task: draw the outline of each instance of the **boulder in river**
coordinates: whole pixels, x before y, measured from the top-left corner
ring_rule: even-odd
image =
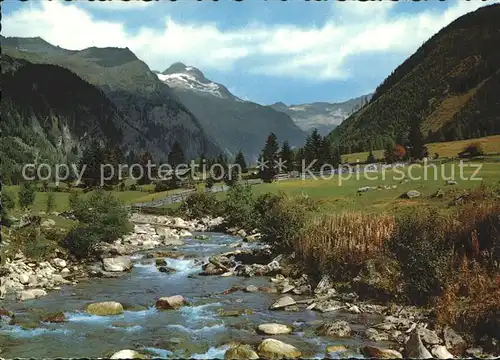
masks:
[[[106,258],[102,259],[103,267],[105,271],[112,272],[122,272],[130,270],[132,268],[132,264],[129,256],[120,256],[118,257],[110,258]]]
[[[344,308],[345,307],[343,303],[339,301],[335,300],[327,300],[323,301],[318,301],[315,310],[320,311],[324,313],[325,312],[337,311]]]
[[[156,258],[155,260],[155,264],[157,267],[162,266],[163,266],[167,263],[166,262],[164,258]]]
[[[55,323],[61,323],[66,321],[66,318],[64,313],[62,312],[56,312],[58,313],[49,314],[45,316],[42,318],[42,322]]]
[[[417,359],[428,359],[433,358],[431,354],[425,347],[421,340],[420,335],[417,329],[414,329],[405,345],[405,357]]]
[[[125,350],[121,350],[113,354],[110,358],[111,359],[145,359],[145,356],[141,354],[134,350],[126,349]]]
[[[296,301],[290,296],[283,296],[274,303],[271,305],[270,309],[273,310],[279,309],[294,305],[296,304]]]
[[[260,233],[256,233],[256,234],[246,236],[243,241],[246,242],[251,243],[256,242],[260,240],[262,236]]]
[[[240,229],[237,233],[237,235],[241,236],[239,237],[245,238],[247,235],[246,231],[242,229]]]
[[[111,301],[101,302],[89,304],[85,310],[90,314],[102,316],[111,315],[115,315],[123,313],[123,306],[119,302]]]
[[[229,360],[254,360],[259,359],[258,355],[253,349],[250,345],[239,344],[237,345],[232,347],[228,350],[226,351],[224,355],[224,359]]]
[[[257,327],[257,332],[262,334],[269,335],[275,335],[288,334],[292,332],[292,327],[291,327],[287,325],[275,323],[265,323],[267,324],[262,324]]]
[[[319,333],[324,336],[339,337],[339,338],[348,337],[351,335],[352,330],[350,326],[347,322],[342,320],[337,321],[325,322],[318,328]]]
[[[157,300],[155,305],[157,309],[163,309],[167,310],[174,309],[178,309],[183,306],[187,304],[184,298],[180,295],[173,295],[175,296],[166,297],[162,297]]]
[[[203,271],[198,274],[201,276],[221,275],[223,274],[227,271],[226,270],[215,265],[211,263],[208,263],[202,266]]]
[[[390,349],[386,349],[373,346],[364,346],[360,349],[363,356],[369,358],[386,359],[403,358],[402,354],[395,350]]]
[[[167,266],[160,266],[159,268],[158,266],[158,271],[165,273],[175,273],[176,271],[175,269]]]
[[[5,324],[10,325],[14,324],[14,314],[10,311],[2,307],[0,307],[0,327]]]
[[[253,313],[253,311],[249,309],[241,309],[239,310],[221,310],[219,311],[219,315],[222,317],[237,317],[241,315],[249,315]]]
[[[289,292],[295,289],[295,286],[290,284],[288,284],[284,286],[281,292],[284,294]]]
[[[245,289],[244,291],[250,293],[254,293],[259,291],[259,288],[257,286],[253,285],[248,285]]]
[[[365,330],[365,336],[370,340],[374,342],[378,342],[387,341],[389,340],[389,336],[388,334],[384,332],[380,332],[373,328],[369,328]]]
[[[22,290],[17,292],[16,295],[17,300],[22,301],[24,301],[34,299],[48,295],[46,291],[42,289],[30,289],[28,290]]]
[[[343,345],[339,344],[340,345],[331,345],[326,348],[326,352],[329,353],[339,353],[344,352],[349,350]]]
[[[278,359],[285,358],[290,359],[297,358],[301,357],[301,352],[294,346],[272,338],[268,338],[263,340],[259,345],[257,351],[260,356],[267,359]]]

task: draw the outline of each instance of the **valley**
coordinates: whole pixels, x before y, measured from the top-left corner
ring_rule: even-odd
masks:
[[[243,28],[207,8],[197,12],[188,6],[161,19],[160,4],[125,3],[111,11],[102,4],[41,4],[10,9],[1,40],[1,114],[0,357],[5,358],[217,359],[496,358],[500,353],[500,81],[500,4],[478,6],[450,4],[424,10],[401,11],[397,3],[380,4],[380,14],[365,17],[353,3],[348,9],[333,6],[336,15],[320,26],[320,14],[299,11],[300,19],[315,15],[314,28],[279,24],[281,18],[267,10]],[[50,18],[55,28],[43,26],[47,8],[69,11]],[[401,28],[416,38],[394,38],[389,32]],[[16,17],[23,25],[29,18],[37,32],[12,25]],[[384,67],[403,53],[408,56],[389,72]],[[76,31],[79,23],[89,27],[89,40]],[[58,29],[71,23],[70,40]],[[195,15],[219,20],[196,24]],[[242,10],[254,6],[243,1]]]

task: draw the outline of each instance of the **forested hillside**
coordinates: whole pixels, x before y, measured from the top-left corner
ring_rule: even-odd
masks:
[[[0,156],[2,160],[2,178],[7,182],[18,179],[22,164],[37,162],[53,164],[57,162],[74,161],[94,139],[107,146],[118,146],[124,144],[124,133],[133,131],[126,123],[123,115],[101,90],[83,80],[71,71],[54,65],[34,64],[2,54],[0,60],[2,71],[1,79],[2,87],[2,96],[0,107],[2,118],[0,125],[2,140],[0,144]]]
[[[2,38],[2,51],[10,56],[27,60],[34,63],[55,64],[69,69],[88,82],[99,87],[124,115],[131,126],[141,132],[140,140],[135,147],[137,151],[144,149],[151,151],[156,159],[166,159],[175,141],[180,141],[184,152],[189,158],[193,158],[202,153],[215,155],[222,151],[215,141],[207,135],[196,117],[180,103],[169,87],[160,81],[144,62],[140,60],[127,48],[89,48],[79,51],[66,50],[52,45],[40,38]],[[130,142],[134,140],[126,137],[125,141]]]
[[[500,134],[500,53],[499,49],[500,39],[500,5],[496,4],[481,8],[456,20],[433,36],[391,74],[376,90],[369,104],[358,111],[347,119],[331,133],[330,139],[342,144],[344,152],[366,151],[372,148],[383,148],[386,143],[392,141],[403,142],[407,140],[409,128],[412,121],[419,121],[423,133],[429,141],[458,140],[496,134]]]

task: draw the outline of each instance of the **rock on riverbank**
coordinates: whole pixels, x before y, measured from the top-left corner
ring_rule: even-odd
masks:
[[[204,218],[199,220],[187,221],[177,217],[158,216],[132,213],[129,220],[135,225],[133,231],[112,243],[101,242],[97,246],[97,252],[102,263],[77,262],[64,252],[59,250],[53,255],[57,257],[40,262],[29,259],[23,254],[19,252],[5,260],[5,264],[0,269],[0,275],[2,279],[0,286],[0,300],[9,294],[15,294],[17,299],[21,301],[38,298],[46,295],[48,290],[58,290],[62,284],[76,284],[79,280],[94,276],[116,276],[120,273],[128,271],[131,267],[130,258],[125,255],[162,246],[179,246],[185,243],[183,238],[192,236],[192,231],[207,231],[219,227],[223,222],[222,218]]]

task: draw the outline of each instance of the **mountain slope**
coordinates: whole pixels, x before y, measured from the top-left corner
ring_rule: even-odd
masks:
[[[162,73],[157,73],[158,78],[167,84],[184,105],[193,112],[209,135],[217,140],[220,145],[229,153],[235,155],[240,148],[248,158],[253,160],[257,158],[270,132],[274,132],[281,141],[288,140],[292,146],[301,146],[306,134],[295,125],[288,115],[277,111],[269,107],[243,100],[235,96],[224,86],[207,79],[200,70],[180,63],[175,63]]]
[[[270,106],[276,110],[288,114],[297,125],[306,132],[310,132],[312,129],[317,128],[320,134],[324,136],[331,132],[337,126],[348,117],[351,113],[359,108],[370,99],[371,94],[355,98],[339,103],[317,102],[306,104],[291,105],[289,106],[283,103],[275,103]]]
[[[71,71],[58,66],[43,64],[35,64],[2,54],[0,58],[2,91],[2,99],[0,105],[2,116],[0,127],[2,138],[0,153],[2,160],[2,174],[4,178],[20,172],[22,164],[37,162],[53,164],[57,162],[73,162],[92,141],[96,140],[107,146],[121,146],[127,148],[125,138],[133,137],[134,130],[127,126],[123,115],[101,90],[83,80]]]
[[[351,116],[332,132],[331,139],[335,141],[339,140],[345,147],[346,151],[359,151],[366,150],[371,146],[381,148],[387,140],[392,139],[399,141],[406,138],[410,123],[414,117],[421,121],[421,131],[431,141],[451,140],[496,134],[500,134],[500,98],[497,94],[500,90],[500,52],[498,48],[500,41],[499,21],[500,17],[500,4],[495,4],[481,8],[456,20],[433,36],[387,78],[376,90],[369,104]]]
[[[178,100],[169,87],[162,83],[152,71],[127,48],[89,48],[79,51],[73,51],[54,46],[39,38],[2,38],[2,49],[7,55],[28,60],[35,63],[46,63],[58,65],[69,69],[88,82],[101,88],[109,98],[125,116],[130,125],[142,133],[141,141],[137,145],[137,150],[144,149],[152,151],[156,159],[165,160],[174,142],[179,140],[188,157],[195,157],[202,153],[209,155],[215,155],[221,151],[216,142],[207,135],[196,117],[184,106]]]

